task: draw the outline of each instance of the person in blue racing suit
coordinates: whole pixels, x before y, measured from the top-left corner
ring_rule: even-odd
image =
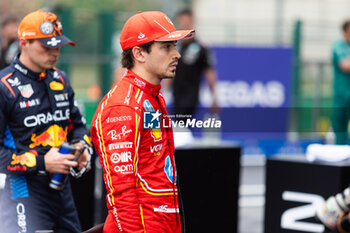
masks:
[[[59,146],[64,142],[79,141],[75,145],[78,150],[85,147],[84,143],[91,144],[84,120],[75,103],[73,90],[65,73],[53,67],[60,54],[59,48],[65,44],[75,44],[62,34],[62,26],[54,13],[38,10],[25,15],[20,24],[18,30],[19,45],[21,52],[9,66],[0,71],[0,172],[7,174],[6,184],[1,200],[2,206],[0,214],[0,233],[28,232],[33,233],[38,230],[54,231],[56,233],[80,233],[81,230],[69,182],[65,184],[63,190],[56,190],[48,187],[53,173],[69,174],[71,167],[85,168],[90,158],[90,153],[86,149],[78,161],[74,161],[75,154],[59,154]]]

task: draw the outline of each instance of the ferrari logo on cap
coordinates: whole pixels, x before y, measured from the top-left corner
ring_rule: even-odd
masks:
[[[55,46],[60,43],[61,43],[61,40],[58,40],[54,37],[52,37],[50,41],[47,42],[47,45]]]

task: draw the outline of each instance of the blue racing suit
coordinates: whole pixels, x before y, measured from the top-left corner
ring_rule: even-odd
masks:
[[[81,232],[80,226],[71,191],[69,179],[63,190],[59,191],[49,188],[49,182],[52,176],[45,171],[44,156],[51,147],[59,147],[61,142],[76,139],[83,139],[89,142],[88,132],[85,126],[85,121],[80,113],[78,108],[74,102],[74,92],[65,73],[55,68],[39,73],[34,72],[25,67],[17,57],[11,64],[0,72],[0,173],[7,173],[6,185],[1,198],[0,227],[0,233],[28,232],[33,233],[37,230],[52,230],[56,233],[71,232]]]

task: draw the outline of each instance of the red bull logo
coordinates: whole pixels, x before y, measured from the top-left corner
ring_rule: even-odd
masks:
[[[32,148],[36,147],[40,145],[46,147],[44,146],[58,147],[62,144],[61,143],[67,140],[67,135],[68,127],[63,128],[55,124],[51,126],[45,131],[39,135],[34,134],[36,133],[32,134],[31,139],[33,143],[30,144],[29,147]]]
[[[17,155],[13,154],[12,157],[11,166],[20,165],[29,167],[33,167],[36,166],[36,155],[34,153],[28,152],[23,153],[25,154]]]

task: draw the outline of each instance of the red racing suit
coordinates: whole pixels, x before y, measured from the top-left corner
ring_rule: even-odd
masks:
[[[167,233],[181,233],[181,228],[176,181],[176,171],[175,167],[173,133],[165,106],[165,102],[160,90],[160,85],[156,86],[149,83],[128,70],[121,81],[105,96],[99,105],[93,119],[91,129],[91,136],[104,171],[104,179],[107,191],[107,206],[109,212],[103,232],[148,233]]]

